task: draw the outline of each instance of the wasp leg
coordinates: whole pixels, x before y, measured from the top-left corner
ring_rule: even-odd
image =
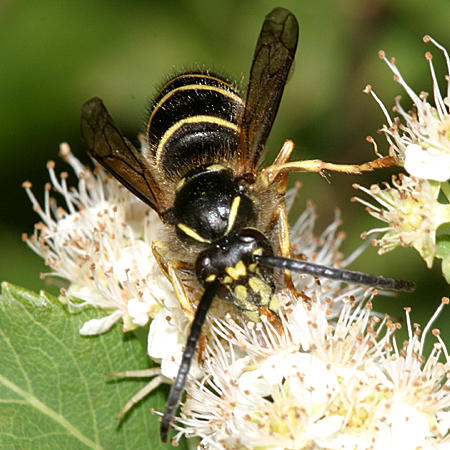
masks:
[[[283,145],[279,153],[271,166],[261,171],[262,182],[267,186],[275,182],[277,193],[284,195],[287,189],[288,175],[289,171],[279,171],[273,176],[272,171],[279,167],[283,167],[288,164],[294,148],[294,142],[290,140],[286,140]],[[275,208],[272,223],[277,225],[278,241],[281,255],[286,258],[292,258],[290,240],[290,231],[284,198],[281,203]],[[301,295],[295,287],[292,280],[292,276],[290,271],[285,271],[284,276],[285,283],[290,292],[297,296]]]
[[[279,247],[281,255],[286,258],[290,258],[291,256],[289,229],[284,197],[279,204],[275,207],[271,222],[271,223],[277,227],[278,239]],[[282,173],[278,173],[280,176],[269,177],[271,172],[264,168],[261,172],[262,182],[266,187],[273,183],[277,183],[275,186],[277,193],[284,196],[287,188],[288,176],[288,172]],[[278,167],[288,163],[294,149],[294,142],[290,140],[286,140],[273,163],[268,169]],[[296,292],[292,281],[291,272],[286,270],[284,274],[285,283],[289,290]]]
[[[283,257],[287,258],[291,258],[291,251],[289,231],[289,227],[286,208],[285,207],[284,200],[283,203],[278,205],[275,209],[274,214],[274,221],[277,226],[278,240],[280,252]],[[291,293],[298,297],[298,293],[294,285],[292,280],[292,276],[290,271],[284,271],[284,278],[285,284]]]
[[[280,250],[281,255],[286,258],[290,258],[291,254],[290,244],[289,227],[285,205],[281,204],[275,208],[275,219],[277,222],[278,235],[278,239]]]
[[[138,403],[161,384],[170,382],[169,380],[161,374],[161,370],[159,367],[149,369],[128,371],[120,372],[112,372],[107,375],[113,376],[130,378],[134,378],[155,377],[147,384],[130,399],[122,409],[117,416],[117,419],[121,419],[132,407]]]
[[[295,146],[294,142],[291,140],[286,140],[283,145],[280,151],[274,161],[272,165],[278,165],[283,164],[289,162],[294,148]]]
[[[270,167],[268,168],[277,167],[284,164],[289,162],[294,148],[294,143],[290,140],[286,140],[277,156]],[[284,175],[277,178],[277,184],[276,188],[278,193],[283,195],[286,191],[288,178],[288,171]],[[260,173],[261,178],[263,183],[266,187],[270,185],[275,179],[276,175],[274,177],[269,174],[272,172],[267,172],[265,168]]]
[[[192,269],[189,265],[181,261],[175,260],[166,260],[163,255],[167,247],[162,241],[155,241],[152,245],[153,254],[158,264],[168,280],[170,281],[180,305],[189,321],[192,322],[195,314],[194,310],[192,307],[192,303],[186,291],[184,284],[177,274],[177,270],[182,269]]]
[[[169,276],[168,267],[167,263],[163,255],[167,252],[167,246],[166,242],[162,241],[153,241],[152,244],[152,250],[154,257],[160,268],[163,273],[168,280],[171,281]]]
[[[291,172],[313,172],[322,173],[325,171],[332,171],[351,174],[360,174],[367,171],[372,171],[379,168],[389,167],[396,164],[394,157],[386,157],[378,158],[372,161],[357,165],[347,164],[340,164],[328,163],[318,159],[311,160],[295,161],[289,162],[289,158],[294,146],[293,141],[286,141],[276,159],[272,165],[263,169],[262,174],[263,178],[267,184],[271,184],[281,174],[287,174]]]

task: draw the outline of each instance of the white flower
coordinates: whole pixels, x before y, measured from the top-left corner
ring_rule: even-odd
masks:
[[[414,104],[414,109],[408,112],[400,105],[400,97],[396,97],[394,111],[400,115],[400,119],[392,119],[386,108],[374,92],[369,84],[364,91],[371,94],[378,103],[386,118],[388,124],[383,126],[381,131],[385,134],[391,149],[399,161],[410,175],[419,178],[444,182],[450,178],[450,60],[446,49],[429,36],[424,36],[424,42],[431,42],[443,53],[447,66],[448,74],[446,75],[447,91],[443,96],[440,91],[430,52],[425,55],[429,63],[433,86],[434,106],[428,102],[428,94],[424,92],[417,94],[406,82],[397,67],[394,59],[388,60],[382,50],[379,54],[381,59],[383,59],[394,74],[394,80],[402,86]]]
[[[161,374],[170,379],[174,379],[178,371],[189,329],[189,322],[182,312],[181,308],[168,310],[164,308],[155,316],[150,325],[147,352],[150,357],[161,365]],[[196,360],[193,360],[190,372],[190,377],[199,378],[202,373],[199,368]]]
[[[162,225],[156,214],[100,169],[94,173],[84,166],[73,156],[67,144],[61,144],[61,155],[72,168],[78,178],[78,189],[67,187],[68,174],[63,172],[59,181],[54,170],[55,165],[52,161],[47,165],[51,182],[46,185],[44,204],[42,208],[31,191],[31,183],[27,182],[23,184],[35,210],[42,220],[36,225],[34,233],[29,239],[25,236],[28,245],[45,259],[46,263],[52,270],[48,275],[65,279],[69,282],[69,287],[61,292],[75,306],[89,305],[103,309],[109,314],[102,319],[95,319],[88,322],[80,329],[80,334],[91,335],[105,332],[121,318],[125,331],[144,325],[160,310],[165,302],[171,302],[174,296],[172,288],[160,270],[152,254],[151,243],[160,237]],[[62,197],[63,205],[58,205],[57,200],[49,196],[52,189]]]
[[[429,267],[431,267],[436,253],[436,232],[441,225],[450,222],[450,205],[438,202],[439,186],[435,183],[400,174],[398,177],[392,177],[392,188],[389,184],[384,183],[383,189],[376,185],[372,185],[370,190],[354,183],[354,188],[361,190],[372,197],[380,205],[373,205],[358,197],[354,197],[351,201],[357,201],[366,206],[366,210],[374,217],[388,224],[387,226],[375,228],[362,235],[363,238],[373,234],[377,235],[382,233],[381,237],[372,240],[372,244],[379,247],[378,253],[382,254],[400,245],[405,247],[412,246],[418,251]]]
[[[311,309],[302,301],[292,299],[283,306],[280,313],[281,327],[266,321],[257,329],[252,325],[228,323],[229,340],[223,340],[217,330],[224,325],[219,321],[213,322],[213,335],[205,352],[205,375],[202,381],[191,381],[187,387],[187,397],[175,427],[178,431],[175,441],[182,435],[202,437],[201,448],[222,449],[247,448],[282,449],[318,448],[388,449],[445,448],[449,445],[450,387],[450,359],[437,330],[432,330],[438,341],[428,359],[423,356],[424,343],[432,323],[448,301],[446,297],[421,334],[417,325],[411,326],[409,309],[406,309],[408,340],[399,350],[394,333],[400,327],[385,318],[382,322],[370,313],[371,307],[352,306],[350,302],[344,303],[337,324],[328,320],[326,302],[318,297],[310,300]],[[314,339],[314,345],[306,349],[293,338],[291,331],[298,319],[297,308],[308,311],[301,313]],[[243,335],[253,336],[253,341],[260,340],[263,351],[258,353],[242,339]],[[443,354],[445,363],[438,362]]]
[[[432,147],[427,148],[426,150],[418,144],[410,144],[406,147],[405,154],[405,158],[404,167],[407,172],[416,177],[424,179],[440,181],[446,181],[450,176],[450,153],[447,154]]]
[[[396,324],[372,314],[372,299],[377,290],[344,284],[338,281],[298,275],[293,278],[298,293],[282,288],[278,294],[279,315],[261,312],[260,323],[251,322],[225,302],[216,301],[206,321],[203,343],[194,359],[187,386],[187,395],[179,418],[175,419],[176,441],[183,435],[200,437],[204,448],[309,448],[397,448],[400,442],[404,448],[444,448],[449,442],[449,357],[444,344],[435,330],[437,344],[429,358],[423,357],[423,344],[435,315],[420,336],[417,326],[411,326],[407,310],[408,341],[400,351],[395,340]],[[151,382],[125,405],[122,414],[159,385],[174,378],[178,370],[190,322],[152,254],[152,241],[163,238],[163,227],[157,216],[101,170],[92,173],[74,158],[66,145],[62,153],[79,178],[78,189],[68,189],[64,173],[58,181],[52,163],[48,165],[51,183],[47,186],[43,208],[35,199],[28,182],[25,189],[42,221],[27,243],[48,262],[52,275],[66,279],[70,284],[63,294],[74,306],[88,305],[104,309],[107,316],[84,323],[81,333],[89,335],[104,332],[121,319],[125,331],[141,326],[150,321],[147,352],[161,367],[115,375],[152,377]],[[323,264],[345,267],[362,251],[363,246],[344,260],[338,249],[344,237],[339,231],[340,215],[317,237],[314,232],[315,211],[309,206],[292,228],[292,250],[294,255]],[[64,211],[50,196],[51,187],[61,195],[65,203]]]

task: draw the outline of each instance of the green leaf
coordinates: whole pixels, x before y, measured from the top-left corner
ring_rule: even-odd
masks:
[[[448,284],[450,284],[450,255],[449,253],[442,261],[442,272],[444,277]]]
[[[55,298],[43,293],[39,295],[3,282],[0,300],[0,449],[57,449],[64,448],[89,449],[143,449],[172,448],[169,444],[164,445],[160,442],[158,416],[150,414],[150,406],[160,411],[164,406],[165,397],[161,391],[153,393],[129,412],[121,422],[117,422],[116,415],[130,398],[149,381],[147,380],[125,379],[118,380],[107,376],[106,372],[148,368],[149,361],[144,348],[132,335],[124,335],[117,325],[109,332],[97,337],[81,337],[78,332],[82,324],[87,320],[105,315],[91,308],[71,313]]]
[[[450,255],[450,235],[448,234],[443,234],[436,237],[436,257],[443,259],[449,255]]]

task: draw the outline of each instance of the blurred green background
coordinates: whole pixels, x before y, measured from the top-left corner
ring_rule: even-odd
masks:
[[[256,41],[264,16],[275,6],[284,6],[293,11],[300,22],[300,41],[294,73],[286,89],[280,110],[268,144],[270,162],[286,137],[296,141],[296,159],[319,158],[335,162],[361,162],[373,158],[372,147],[364,141],[367,134],[375,135],[384,119],[376,103],[360,91],[370,82],[389,108],[402,89],[392,81],[392,74],[378,58],[377,51],[382,48],[391,56],[396,56],[398,65],[415,91],[432,89],[424,52],[431,49],[443,83],[444,65],[440,52],[422,43],[422,35],[429,33],[449,48],[450,40],[450,2],[446,0],[391,0],[246,1],[238,0],[216,1],[195,0],[177,1],[53,1],[25,2],[2,0],[0,4],[0,188],[1,204],[0,240],[2,249],[0,278],[35,290],[44,288],[57,293],[57,288],[39,279],[39,272],[46,270],[41,261],[21,241],[21,232],[30,232],[37,219],[21,187],[22,180],[32,180],[36,197],[42,200],[44,183],[48,180],[45,162],[56,158],[58,171],[67,169],[57,157],[59,143],[66,141],[84,162],[88,161],[79,138],[79,113],[82,104],[93,95],[100,96],[125,134],[133,139],[144,128],[146,107],[165,78],[177,71],[205,66],[224,73],[245,85]],[[376,300],[375,309],[392,313],[395,318],[402,317],[402,306],[413,306],[413,320],[424,323],[435,309],[443,295],[449,295],[448,286],[441,279],[439,261],[430,272],[416,252],[410,249],[399,249],[380,257],[371,247],[351,268],[417,281],[417,293]],[[378,225],[360,206],[348,201],[354,193],[350,185],[357,181],[367,186],[378,180],[388,180],[393,172],[386,170],[360,177],[332,174],[330,185],[316,174],[294,175],[291,180],[301,180],[303,187],[296,207],[297,215],[309,198],[317,205],[319,230],[331,221],[336,206],[342,210],[347,239],[343,248],[347,253],[360,244],[359,233]],[[450,316],[447,310],[437,323],[444,332]],[[379,147],[386,152],[385,139],[378,137]]]

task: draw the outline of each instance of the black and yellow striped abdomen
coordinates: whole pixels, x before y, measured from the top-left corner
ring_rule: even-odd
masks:
[[[155,165],[170,179],[175,180],[181,177],[196,164],[206,164],[218,161],[225,156],[232,157],[237,150],[239,139],[239,130],[238,120],[243,109],[244,103],[236,89],[224,79],[206,72],[183,73],[173,78],[166,84],[155,98],[148,123],[147,133],[149,146],[153,155]]]

